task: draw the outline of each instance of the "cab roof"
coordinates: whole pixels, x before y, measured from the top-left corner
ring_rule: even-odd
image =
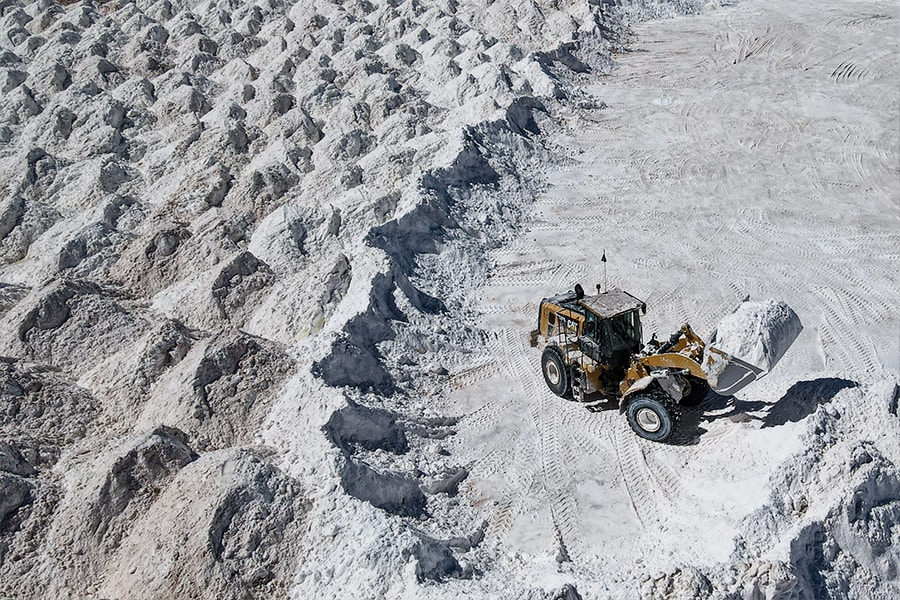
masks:
[[[639,309],[646,313],[646,305],[643,301],[620,289],[614,289],[594,295],[587,295],[577,300],[577,304],[590,311],[602,319],[613,317],[617,315]]]

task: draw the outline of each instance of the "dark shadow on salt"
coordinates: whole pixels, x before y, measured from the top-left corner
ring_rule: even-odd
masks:
[[[789,388],[783,397],[771,408],[763,419],[763,427],[771,427],[780,426],[790,422],[798,422],[814,412],[819,405],[829,402],[840,392],[845,389],[858,387],[858,383],[853,381],[839,378],[822,378],[813,380],[798,382]]]

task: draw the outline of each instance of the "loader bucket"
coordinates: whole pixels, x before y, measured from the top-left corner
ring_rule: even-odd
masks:
[[[745,302],[733,313],[720,322],[705,350],[702,368],[712,389],[723,395],[733,395],[750,383],[768,373],[781,359],[802,331],[802,325],[797,315],[786,303],[771,300],[764,302]]]
[[[732,396],[764,374],[764,370],[749,363],[721,351],[714,347],[707,346],[703,364],[703,369],[707,376],[707,381],[712,389],[717,393],[723,396]]]

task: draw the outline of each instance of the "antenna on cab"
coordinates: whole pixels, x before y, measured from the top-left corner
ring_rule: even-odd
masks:
[[[605,253],[605,248],[602,255],[601,260],[603,264],[603,277],[604,281],[603,288],[604,286],[604,291],[608,291],[607,270],[607,259]],[[599,289],[599,284],[598,287]]]

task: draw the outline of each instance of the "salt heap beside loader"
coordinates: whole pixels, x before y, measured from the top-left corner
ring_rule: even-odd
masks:
[[[722,395],[731,396],[772,370],[802,331],[800,319],[786,303],[778,301],[744,302],[730,315],[722,320],[708,343],[698,336],[687,323],[662,343],[654,337],[644,345],[640,317],[646,310],[646,303],[622,290],[610,290],[587,296],[579,284],[574,290],[542,301],[539,309],[538,328],[532,338],[542,351],[542,372],[549,389],[561,397],[573,396],[581,402],[589,395],[617,400],[631,427],[639,436],[655,441],[666,441],[676,432],[683,406],[695,405],[703,400],[710,388]]]

